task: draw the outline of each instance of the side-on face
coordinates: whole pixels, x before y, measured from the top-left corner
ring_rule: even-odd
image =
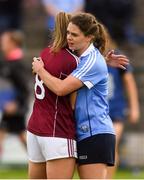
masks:
[[[1,42],[0,43],[1,49],[3,52],[4,53],[10,52],[9,51],[11,48],[12,44],[9,34],[5,33],[1,36]]]
[[[91,42],[91,37],[89,36],[85,36],[83,32],[79,29],[79,27],[74,24],[70,22],[67,29],[67,41],[69,49],[73,50],[71,51],[76,51],[79,57],[86,49],[87,49]]]

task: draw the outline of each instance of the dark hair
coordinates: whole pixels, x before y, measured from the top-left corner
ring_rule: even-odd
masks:
[[[105,53],[106,45],[106,40],[107,42],[106,36],[106,32],[104,27],[101,23],[96,20],[95,16],[91,15],[93,14],[87,13],[79,13],[73,16],[72,17],[70,21],[72,23],[79,27],[79,28],[83,33],[86,36],[92,35],[93,37],[92,41],[95,47],[99,49],[99,51],[103,54]]]

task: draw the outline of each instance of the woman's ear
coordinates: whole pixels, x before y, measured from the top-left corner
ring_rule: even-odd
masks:
[[[95,37],[93,36],[95,35],[88,35],[87,38],[88,36],[88,41],[92,43],[93,42]]]

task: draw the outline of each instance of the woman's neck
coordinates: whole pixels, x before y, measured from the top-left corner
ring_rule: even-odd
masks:
[[[75,51],[78,57],[79,57],[87,50],[91,43],[90,43],[82,49],[78,50]]]

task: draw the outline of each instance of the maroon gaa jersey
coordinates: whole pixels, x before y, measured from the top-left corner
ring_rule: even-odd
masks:
[[[75,122],[72,109],[70,103],[70,95],[60,97],[55,94],[48,89],[38,75],[36,75],[35,82],[35,100],[33,108],[33,111],[28,123],[28,131],[32,132],[32,133],[40,136],[59,137],[73,139],[75,139]],[[59,51],[60,52],[54,54],[50,52],[50,48],[47,48],[42,51],[41,55],[42,61],[43,59],[45,69],[51,74],[58,78],[63,79],[64,79],[76,68],[77,64],[78,58],[70,53],[67,49],[63,49]]]

